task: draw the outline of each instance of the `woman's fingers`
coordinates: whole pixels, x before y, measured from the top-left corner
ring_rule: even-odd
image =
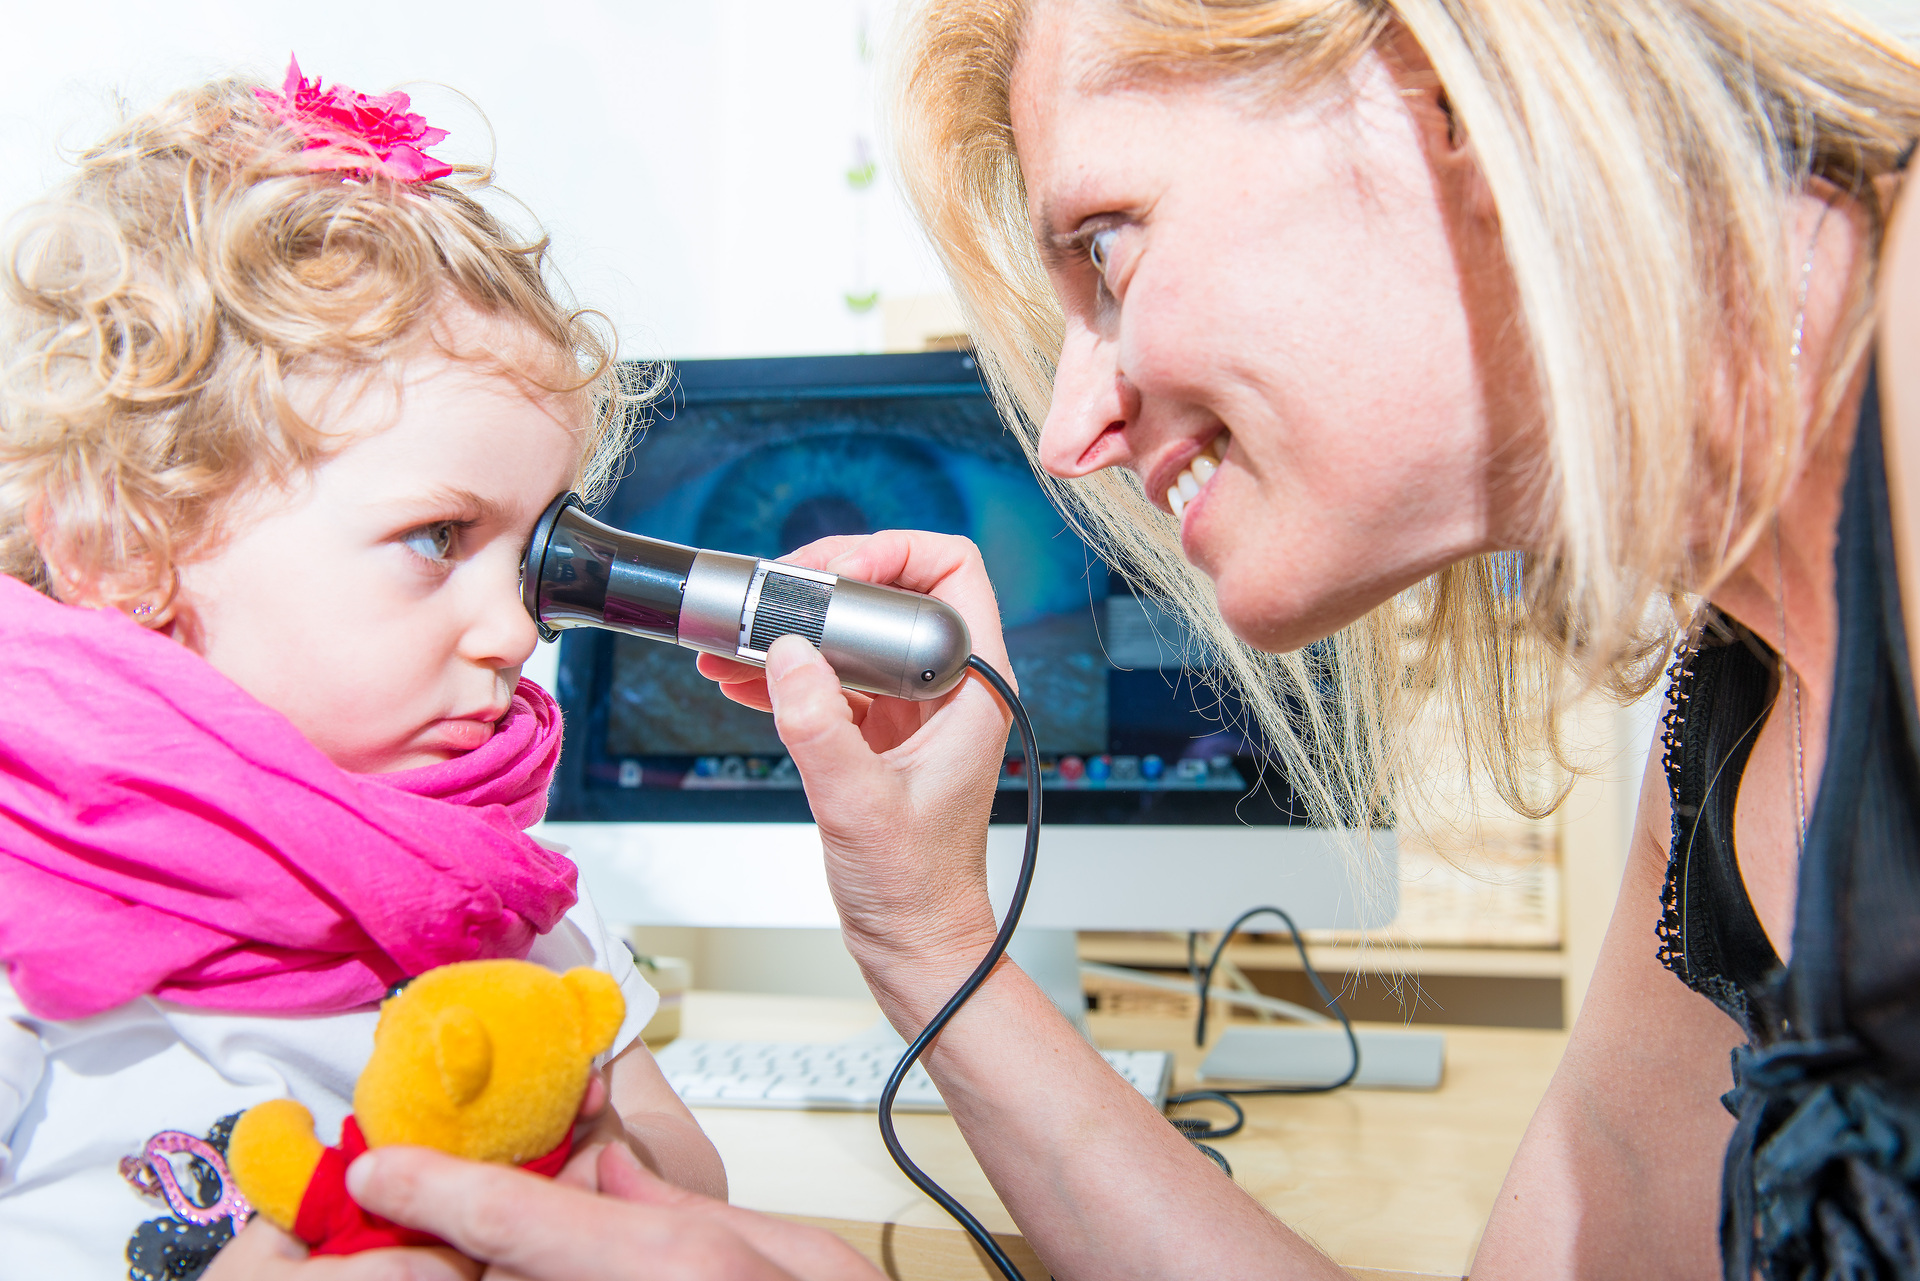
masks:
[[[703,652],[696,657],[696,666],[702,675],[724,686],[758,683],[764,684],[764,674],[759,667],[727,657]]]
[[[843,692],[832,669],[802,637],[789,636],[772,644],[764,673],[723,656],[701,656],[698,668],[737,703],[771,710],[783,743],[802,778],[822,842],[828,878],[850,950],[886,1001],[896,995],[919,1015],[922,998],[947,985],[955,956],[973,959],[995,931],[984,871],[986,831],[1010,720],[992,689],[973,675],[940,699],[918,702]],[[1011,680],[994,594],[977,549],[965,538],[911,531],[892,531],[869,536],[828,538],[794,552],[787,560],[854,579],[926,593],[956,608],[968,623],[974,652]]]
[[[830,537],[798,549],[783,560],[863,581],[928,594],[956,608],[967,622],[975,650],[1005,676],[1014,679],[1001,636],[997,605],[978,550],[967,538],[916,531],[895,530],[871,535]],[[728,699],[761,711],[773,710],[765,673],[758,667],[726,656],[702,653],[695,664],[702,675],[716,682]],[[894,714],[900,725],[882,733],[881,750],[894,745],[893,740],[908,737],[924,717]],[[864,723],[872,698],[852,692],[846,694],[856,723]],[[927,712],[932,707],[908,704]]]
[[[722,694],[730,700],[761,711],[771,711],[764,671],[756,666],[709,653],[700,653],[696,659],[696,669],[704,676],[717,684]]]
[[[783,635],[769,648],[766,674],[768,695],[778,731],[806,786],[810,797],[870,787],[884,768],[861,733],[837,676],[805,637]]]
[[[1005,672],[1006,658],[995,596],[977,547],[967,538],[912,530],[891,530],[865,536],[837,536],[798,549],[783,560],[869,583],[897,587],[933,596],[956,608],[968,623],[977,653]]]
[[[259,1214],[219,1252],[202,1277],[204,1281],[476,1281],[482,1267],[449,1249],[381,1249],[348,1256],[311,1259],[304,1245]]]
[[[800,1274],[780,1268],[711,1215],[605,1197],[505,1167],[467,1162],[421,1148],[389,1147],[362,1155],[348,1171],[349,1190],[357,1202],[375,1213],[440,1236],[468,1255],[529,1281],[685,1281],[721,1276],[736,1281],[790,1281]],[[839,1281],[829,1274],[812,1274],[803,1281]],[[843,1272],[838,1276],[872,1278],[871,1268],[863,1273]]]
[[[626,1148],[610,1147],[599,1156],[599,1188],[604,1194],[641,1205],[705,1216],[740,1237],[745,1243],[805,1281],[836,1281],[841,1278],[872,1278],[877,1275],[870,1263],[842,1240],[828,1232],[767,1217],[676,1187],[649,1171]]]

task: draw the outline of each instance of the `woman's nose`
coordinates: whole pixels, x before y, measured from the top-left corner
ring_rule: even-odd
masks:
[[[1138,412],[1138,396],[1119,369],[1115,356],[1115,345],[1084,327],[1071,325],[1056,369],[1053,397],[1041,431],[1038,451],[1041,464],[1048,473],[1064,478],[1080,477],[1110,466],[1125,465],[1132,458],[1125,431]]]

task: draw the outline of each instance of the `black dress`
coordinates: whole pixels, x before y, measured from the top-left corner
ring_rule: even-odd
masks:
[[[1673,808],[1673,841],[1658,932],[1661,961],[1741,1024],[1750,1040],[1733,1054],[1733,1088],[1723,1099],[1738,1121],[1724,1161],[1721,1233],[1727,1281],[1920,1278],[1920,739],[1894,563],[1876,379],[1869,377],[1845,490],[1836,555],[1839,632],[1828,750],[1801,857],[1791,963],[1782,967],[1751,906],[1735,860],[1732,817],[1741,772],[1777,689],[1772,650],[1731,620],[1711,611],[1677,655],[1664,737]]]

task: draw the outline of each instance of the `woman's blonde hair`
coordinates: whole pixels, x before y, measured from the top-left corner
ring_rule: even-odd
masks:
[[[1185,614],[1201,652],[1191,657],[1239,692],[1320,817],[1348,821],[1397,802],[1418,751],[1414,726],[1441,720],[1514,809],[1539,816],[1558,803],[1569,775],[1558,722],[1569,696],[1599,688],[1625,700],[1651,689],[1688,601],[1734,569],[1765,528],[1807,445],[1795,387],[1801,276],[1788,243],[1789,199],[1820,178],[1864,209],[1871,239],[1818,400],[1826,423],[1868,348],[1882,214],[1873,180],[1896,171],[1920,126],[1920,64],[1901,46],[1826,0],[1108,0],[1088,0],[1078,18],[1114,78],[1209,74],[1281,96],[1340,92],[1354,67],[1399,25],[1422,47],[1491,190],[1528,337],[1549,437],[1547,526],[1534,552],[1469,558],[1388,602],[1326,643],[1284,656],[1258,653],[1226,631],[1207,580],[1181,557],[1176,525],[1118,468],[1047,485],[1105,557]],[[906,191],[950,273],[993,390],[1032,456],[1063,338],[1062,314],[1031,236],[1008,96],[1030,13],[1047,0],[924,0],[908,9],[896,34],[893,103],[896,151]]]
[[[583,400],[582,486],[592,494],[610,482],[636,396],[596,315],[567,306],[545,260],[547,240],[517,236],[475,198],[491,181],[490,169],[462,166],[450,179],[416,184],[308,171],[298,139],[236,79],[184,91],[131,118],[79,158],[76,174],[14,219],[0,271],[5,310],[0,346],[0,570],[48,591],[58,577],[110,605],[142,604],[146,622],[166,617],[178,564],[215,544],[236,497],[260,485],[284,483],[343,443],[289,404],[287,379],[305,370],[337,371],[344,381],[391,374],[452,302],[526,330],[555,357],[512,372],[544,391]]]

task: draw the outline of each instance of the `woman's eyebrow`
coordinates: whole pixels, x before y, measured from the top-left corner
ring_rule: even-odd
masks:
[[[1037,241],[1045,264],[1048,268],[1058,267],[1073,257],[1077,242],[1081,237],[1081,227],[1061,229],[1061,211],[1055,200],[1050,196],[1042,201],[1039,224],[1043,230]]]
[[[1075,261],[1083,250],[1087,236],[1084,229],[1077,228],[1071,231],[1052,231],[1046,234],[1039,244],[1045,265],[1051,270]]]

